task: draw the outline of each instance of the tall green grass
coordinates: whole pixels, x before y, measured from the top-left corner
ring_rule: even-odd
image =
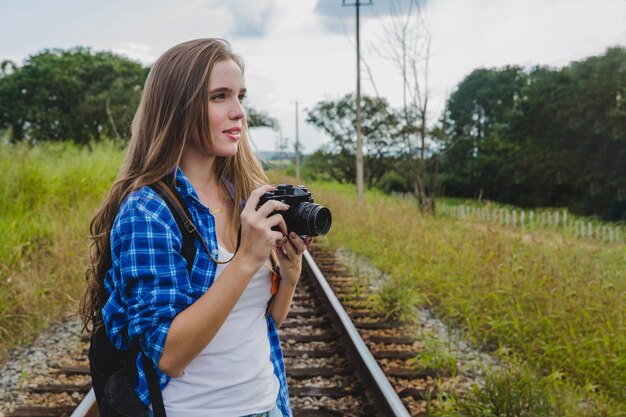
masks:
[[[90,150],[67,143],[56,144],[48,143],[33,147],[25,144],[15,145],[0,144],[0,255],[0,359],[4,356],[6,349],[29,340],[52,321],[71,311],[73,307],[71,299],[77,299],[83,285],[83,275],[88,249],[88,221],[117,174],[123,153],[111,143],[101,143]]]
[[[353,186],[325,183],[308,184],[317,201],[329,207],[333,214],[333,225],[329,234],[321,239],[322,243],[334,248],[345,247],[366,258],[376,267],[390,275],[390,285],[400,295],[418,290],[419,297],[410,297],[433,309],[449,323],[462,328],[473,343],[506,357],[513,362],[522,361],[541,375],[549,376],[581,389],[606,395],[623,410],[626,402],[626,263],[624,245],[597,244],[564,238],[561,234],[542,231],[532,232],[516,232],[489,224],[473,224],[448,218],[421,215],[415,204],[372,192],[367,193],[364,204],[357,205]]]

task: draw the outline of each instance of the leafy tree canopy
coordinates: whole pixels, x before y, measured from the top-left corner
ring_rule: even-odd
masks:
[[[266,113],[262,111],[258,111],[253,108],[248,107],[246,111],[247,114],[248,124],[250,128],[259,127],[269,127],[275,130],[279,128],[278,122],[275,118],[271,117]]]
[[[97,140],[102,136],[125,138],[129,136],[131,121],[140,97],[140,91],[148,72],[141,64],[110,52],[93,52],[88,48],[78,47],[70,50],[48,49],[29,57],[21,68],[10,62],[2,63],[0,77],[0,128],[9,129],[11,140],[52,141],[69,140],[79,143],[87,143],[91,140]]]
[[[354,95],[350,94],[336,101],[322,101],[309,111],[306,121],[323,131],[331,137],[331,143],[316,153],[310,163],[323,167],[335,179],[348,182],[354,181],[355,175],[356,133],[355,129],[356,115],[356,107]],[[385,99],[365,96],[362,100],[361,118],[362,122],[363,150],[365,162],[364,172],[365,180],[370,187],[381,178],[390,167],[394,155],[398,154],[403,145],[399,136],[401,122],[398,113],[391,108]],[[322,163],[321,158],[326,158],[332,162],[333,168],[328,166],[329,162]]]
[[[525,206],[565,206],[580,214],[595,215],[614,220],[626,219],[626,48],[616,47],[607,50],[605,54],[573,63],[561,69],[538,67],[526,70],[516,67],[475,70],[463,80],[449,99],[442,125],[448,141],[457,143],[446,154],[442,164],[442,180],[447,194],[469,197],[480,195],[498,201]]]

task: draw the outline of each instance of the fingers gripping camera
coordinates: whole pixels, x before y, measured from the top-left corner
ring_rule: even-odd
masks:
[[[289,209],[278,213],[282,215],[289,231],[292,231],[301,236],[317,236],[324,235],[329,231],[332,221],[332,216],[329,209],[319,204],[314,203],[311,194],[305,186],[295,186],[288,184],[279,184],[275,190],[264,194],[260,199],[259,207],[270,200],[277,200],[289,205]]]

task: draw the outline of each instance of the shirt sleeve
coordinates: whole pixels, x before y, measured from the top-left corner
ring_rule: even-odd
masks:
[[[186,266],[186,261],[181,254],[182,239],[174,218],[164,202],[156,196],[154,198],[134,200],[121,209],[113,231],[119,244],[116,248],[119,261],[119,287],[121,298],[125,299],[129,339],[138,337],[142,348],[156,366],[159,362],[171,323],[175,316],[194,302],[193,292]]]

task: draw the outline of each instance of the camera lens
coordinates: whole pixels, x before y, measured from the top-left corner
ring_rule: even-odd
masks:
[[[312,210],[313,224],[313,229],[315,234],[310,234],[313,236],[321,235],[325,235],[329,230],[331,226],[332,221],[332,217],[329,209],[320,205]]]
[[[311,203],[301,203],[296,209],[293,216],[295,223],[295,232],[300,235],[318,236],[326,234],[330,229],[332,222],[332,216],[329,209],[319,204]]]

